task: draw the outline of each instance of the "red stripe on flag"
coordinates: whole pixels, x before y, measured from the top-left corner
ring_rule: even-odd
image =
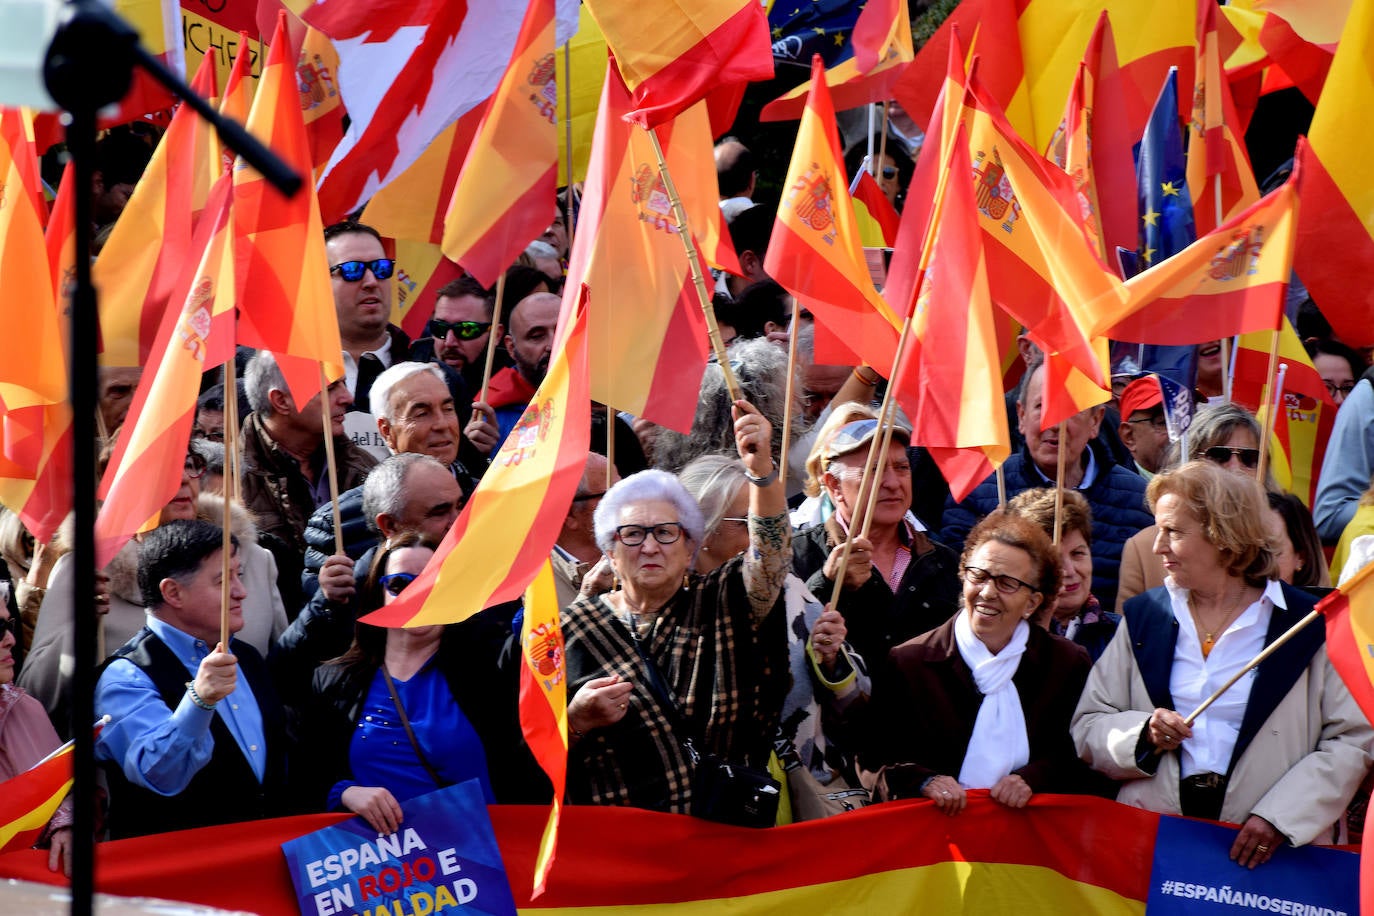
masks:
[[[645,402],[643,414],[657,424],[690,435],[695,416],[701,380],[690,373],[682,371],[682,359],[667,360],[659,358],[654,360],[654,373]],[[707,359],[707,332],[705,319],[695,285],[689,274],[685,279],[681,293],[674,304],[672,317],[663,337],[663,348],[672,348],[681,356],[688,349],[694,365],[704,365]]]
[[[498,277],[511,263],[510,251],[526,248],[530,242],[537,240],[551,221],[554,210],[552,195],[557,185],[557,162],[555,161],[535,180],[513,199],[508,198],[506,215],[496,219],[483,234],[462,257],[462,266],[486,288],[494,285]],[[534,220],[512,218],[512,214],[533,214]],[[530,231],[537,223],[539,228]]]
[[[1374,277],[1374,239],[1342,190],[1322,164],[1316,152],[1309,147],[1302,156],[1303,184],[1293,268],[1306,287],[1309,294],[1340,340],[1357,348],[1374,345],[1374,284],[1356,279]]]
[[[1207,294],[1201,297],[1207,304],[1207,308],[1198,308],[1194,297],[1160,297],[1148,308],[1140,310],[1112,327],[1109,332],[1112,339],[1161,345],[1187,345],[1204,343],[1226,337],[1263,330],[1273,330],[1279,325],[1286,282],[1277,282],[1224,293]]]

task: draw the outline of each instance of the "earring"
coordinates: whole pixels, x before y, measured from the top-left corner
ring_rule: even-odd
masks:
[[[690,582],[690,574],[685,572],[683,576],[682,587],[684,590],[689,588]]]

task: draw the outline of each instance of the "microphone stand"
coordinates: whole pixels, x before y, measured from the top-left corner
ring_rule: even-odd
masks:
[[[96,779],[93,729],[97,658],[95,596],[95,415],[97,408],[97,297],[91,278],[92,195],[98,111],[124,97],[131,85],[134,66],[140,67],[214,126],[222,142],[289,198],[299,190],[303,179],[238,124],[223,117],[140,45],[136,31],[97,0],[69,0],[44,61],[44,84],[55,102],[69,113],[66,131],[75,177],[75,277],[70,309],[70,390],[73,443],[73,499],[75,522],[73,599],[75,638],[70,729],[74,742],[71,914],[89,916],[93,909],[95,852],[94,836]]]

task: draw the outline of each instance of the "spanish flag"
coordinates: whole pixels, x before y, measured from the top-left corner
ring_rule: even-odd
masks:
[[[0,854],[32,847],[38,840],[57,809],[69,792],[73,782],[73,742],[69,741],[51,755],[28,770],[4,782],[4,792],[0,794]]]
[[[178,109],[93,267],[93,279],[98,291],[102,350],[101,365],[130,367],[147,365],[163,314],[170,308],[173,290],[184,264],[194,256],[190,248],[199,212],[204,208],[210,185],[206,179],[219,155],[212,128],[186,105]],[[202,60],[191,87],[204,97],[216,94],[214,56],[207,54]]]
[[[1220,41],[1217,28],[1217,4],[1201,1],[1197,5],[1197,44],[1192,111],[1188,126],[1189,138],[1186,181],[1194,199],[1194,218],[1198,233],[1205,233],[1258,200],[1258,190],[1245,148],[1236,133],[1238,121],[1229,83],[1222,68]]]
[[[587,289],[590,360],[597,370],[589,381],[592,398],[684,433],[690,431],[707,357],[707,330],[701,301],[692,279],[680,232],[690,230],[699,236],[721,220],[703,102],[656,131],[687,215],[688,227],[678,225],[648,132],[625,121],[631,100],[615,69],[608,69],[591,160],[565,286],[565,302],[582,287]],[[709,184],[692,178],[704,169],[710,174]],[[709,242],[701,243],[698,251],[709,254]]]
[[[1093,304],[1093,332],[1116,340],[1165,345],[1195,344],[1254,331],[1274,331],[1280,327],[1298,220],[1298,183],[1302,170],[1296,167],[1284,185],[1176,254],[1126,281],[1120,305],[1105,297]]]
[[[426,568],[395,602],[363,618],[365,622],[381,627],[420,626],[462,621],[495,604],[520,598],[546,562],[583,473],[591,437],[586,296],[580,290],[565,293],[565,311],[546,377],[518,423],[492,458],[490,467]]]
[[[0,502],[16,512],[39,541],[48,541],[70,509],[70,411],[67,379],[66,320],[53,292],[61,280],[50,267],[42,225],[49,217],[38,180],[38,160],[33,139],[31,111],[15,108],[0,108],[0,187],[5,188],[5,202],[0,207],[0,276],[5,277],[5,293],[12,305],[6,312],[5,334],[0,335]],[[54,218],[56,240],[71,223],[71,216]],[[65,205],[73,202],[70,193],[61,199]]]
[[[1059,355],[1100,387],[1108,385],[1100,356],[1087,333],[1088,315],[1082,304],[1114,295],[1120,281],[1104,266],[1083,226],[1082,207],[1072,179],[1029,147],[1014,131],[980,81],[979,71],[969,76],[969,146],[976,183],[975,192],[987,254],[993,300],[1022,324],[1046,353]]]
[[[772,50],[766,15],[758,0],[662,0],[650,4],[636,0],[589,0],[586,4],[608,43],[615,65],[631,95],[629,118],[647,129],[667,122],[718,88],[745,82],[770,80],[774,75]]]
[[[321,390],[320,369],[330,381],[343,376],[342,353],[318,202],[310,179],[313,165],[299,101],[295,70],[287,37],[286,14],[282,10],[246,127],[307,179],[298,194],[287,200],[241,159],[233,169],[234,244],[240,299],[238,342],[275,353],[296,404],[304,404]]]
[[[215,187],[192,245],[197,255],[183,268],[177,289],[180,308],[166,312],[150,363],[156,374],[140,384],[98,492],[103,501],[96,523],[97,568],[103,568],[134,534],[155,527],[162,508],[173,498],[180,484],[203,371],[233,357],[235,296],[230,181],[226,175]]]
[[[860,243],[867,248],[892,247],[896,242],[900,224],[900,216],[877,184],[870,172],[865,168],[860,170],[851,183],[850,191]]]
[[[542,894],[557,850],[558,829],[565,790],[568,747],[567,729],[566,662],[555,583],[551,563],[546,559],[525,595],[522,627],[520,636],[521,654],[519,709],[522,732],[531,752],[549,777],[553,787],[553,807],[540,842],[535,865],[533,898]]]
[[[1331,663],[1367,718],[1374,721],[1374,654],[1366,650],[1374,643],[1374,564],[1367,564],[1318,604],[1316,609],[1324,613],[1326,632],[1326,646]],[[1369,847],[1374,838],[1374,830],[1365,830],[1361,853],[1360,878],[1361,910],[1368,912],[1374,907],[1374,848]]]
[[[862,252],[848,190],[834,114],[820,57],[813,56],[811,90],[801,122],[764,265],[765,271],[814,313],[816,320],[841,338],[844,345],[863,363],[882,368],[893,366],[901,320],[874,289]]]
[[[966,132],[960,124],[953,139],[943,198],[937,206],[937,230],[927,272],[916,302],[908,353],[893,379],[894,390],[912,421],[912,440],[926,447],[939,465],[956,501],[961,500],[1010,454],[1009,437],[1005,411],[987,408],[1001,400],[1001,365],[969,157]]]
[[[393,278],[394,299],[391,320],[413,340],[423,335],[427,323],[432,316],[438,291],[450,282],[463,276],[463,268],[444,256],[438,244],[398,237],[391,242],[396,263]]]
[[[484,102],[466,113],[444,129],[409,167],[375,194],[368,202],[364,212],[364,220],[385,237],[431,243],[437,252],[443,239],[445,217],[460,173],[487,108]]]
[[[1374,0],[1354,0],[1309,132],[1309,146],[1299,157],[1305,171],[1303,216],[1300,221],[1293,267],[1338,338],[1356,348],[1374,344],[1374,286],[1359,279],[1374,276],[1374,184],[1369,180],[1367,156],[1374,147],[1374,72],[1369,65],[1374,56]]]
[[[548,227],[554,215],[558,160],[555,127],[558,87],[556,80],[554,0],[530,0],[511,59],[479,126],[448,205],[442,245],[444,254],[489,288],[522,251]]]

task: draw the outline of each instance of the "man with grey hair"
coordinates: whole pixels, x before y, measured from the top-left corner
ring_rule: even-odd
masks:
[[[298,409],[272,352],[260,351],[250,360],[245,373],[245,387],[252,411],[244,421],[240,440],[244,458],[243,503],[255,514],[261,531],[280,540],[297,558],[293,564],[299,570],[299,557],[305,550],[304,530],[311,511],[330,500],[324,433],[326,414],[334,440],[335,474],[339,491],[360,485],[375,460],[350,442],[343,433],[342,418],[352,400],[341,380],[329,385],[326,398],[318,394]]]
[[[371,539],[344,544],[346,549],[355,551],[356,560],[346,552],[327,557],[319,571],[319,589],[277,642],[272,664],[288,706],[298,706],[310,686],[311,673],[320,663],[343,653],[350,646],[360,609],[358,597],[377,550],[389,539],[404,531],[415,531],[435,542],[442,541],[468,498],[447,467],[428,455],[409,452],[393,455],[372,469],[362,486],[340,496],[340,506],[357,506],[356,516],[365,520]]]

